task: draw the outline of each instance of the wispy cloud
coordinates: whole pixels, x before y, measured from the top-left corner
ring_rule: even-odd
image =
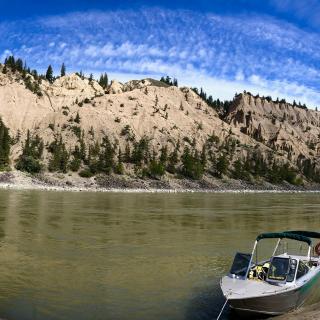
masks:
[[[26,59],[30,65],[43,70],[48,63],[53,64],[56,70],[65,61],[69,71],[80,70],[97,74],[104,71],[127,79],[133,76],[159,76],[167,74],[177,77],[181,84],[202,86],[216,97],[231,98],[236,91],[247,90],[257,93],[266,94],[300,100],[313,106],[320,105],[320,34],[306,32],[288,23],[265,16],[229,16],[157,9],[145,9],[138,12],[129,11],[76,13],[60,16],[42,18],[32,21],[28,20],[7,24],[0,24],[0,31],[2,38],[0,45],[0,56],[4,56],[11,52]]]

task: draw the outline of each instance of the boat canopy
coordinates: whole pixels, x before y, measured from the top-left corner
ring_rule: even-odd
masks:
[[[300,231],[285,231],[285,233],[291,233],[307,237],[311,238],[315,238],[320,239],[320,233],[311,231],[304,231],[298,230]]]
[[[258,241],[262,239],[273,238],[283,239],[284,238],[305,242],[310,246],[312,242],[310,238],[306,236],[301,234],[297,234],[289,231],[290,232],[283,232],[267,233],[263,233],[257,236],[256,241]]]

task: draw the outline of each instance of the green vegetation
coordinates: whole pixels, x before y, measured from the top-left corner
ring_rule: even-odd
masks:
[[[168,76],[164,77],[161,77],[160,81],[164,83],[165,83],[170,86],[174,86],[178,87],[178,80],[175,78],[172,79]]]
[[[220,101],[219,99],[214,100],[212,96],[207,94],[206,91],[205,93],[201,87],[200,90],[197,88],[192,88],[193,91],[203,100],[211,107],[216,110],[220,113],[224,114],[227,113],[228,110],[231,105],[232,101],[227,101],[229,100],[224,101]]]
[[[106,88],[108,87],[108,77],[107,73],[105,73],[101,75],[99,81],[100,86],[105,89]]]
[[[11,143],[11,139],[9,134],[9,130],[4,124],[1,118],[0,119],[0,171],[7,169],[9,166],[9,159]]]
[[[19,170],[31,173],[39,173],[43,167],[41,163],[42,155],[43,155],[44,145],[43,140],[37,135],[33,137],[28,130],[26,139],[23,148],[22,153],[19,157],[16,164],[16,169]]]
[[[61,77],[65,76],[66,74],[66,68],[64,62],[61,67],[61,69],[60,73]]]
[[[58,171],[59,172],[65,173],[68,171],[68,167],[69,153],[68,153],[64,142],[63,141],[61,135],[60,137],[56,137],[54,141],[49,145],[48,150],[51,154],[52,154],[50,159],[49,160],[48,168],[50,172]]]
[[[51,83],[55,82],[54,81],[53,70],[51,65],[49,65],[47,70],[46,73],[45,78]]]
[[[40,88],[41,81],[44,77],[43,76],[39,76],[36,70],[30,70],[29,66],[28,68],[25,62],[24,65],[21,59],[15,59],[14,56],[8,56],[10,57],[6,58],[4,62],[3,73],[7,73],[9,69],[13,73],[18,73],[22,76],[21,77],[24,82],[26,88],[32,92],[40,97],[43,95]]]
[[[182,171],[181,171],[183,175],[189,178],[197,180],[201,178],[204,172],[204,166],[201,160],[198,155],[197,151],[195,150],[192,154],[191,152],[189,148],[190,147],[185,147],[182,157]]]

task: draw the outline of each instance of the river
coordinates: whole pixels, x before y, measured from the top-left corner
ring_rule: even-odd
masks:
[[[90,193],[0,190],[0,317],[10,320],[41,319],[55,319],[168,320],[200,320],[215,319],[224,301],[219,288],[219,279],[229,268],[236,250],[249,252],[257,233],[290,229],[301,229],[320,230],[319,194],[281,194],[265,193],[247,194],[181,193],[177,194],[123,193]],[[231,319],[232,315],[226,310],[223,319]]]

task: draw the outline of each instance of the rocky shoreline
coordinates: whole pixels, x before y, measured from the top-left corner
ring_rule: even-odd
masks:
[[[285,183],[278,185],[274,185],[264,181],[256,183],[249,183],[244,181],[231,179],[217,179],[212,177],[204,176],[202,180],[191,180],[183,178],[167,178],[159,180],[153,179],[140,179],[132,176],[104,175],[100,175],[90,178],[82,178],[75,174],[44,173],[37,175],[32,175],[14,170],[0,173],[0,188],[4,189],[25,190],[69,191],[78,192],[88,191],[89,192],[140,192],[163,193],[196,192],[207,192],[220,193],[224,192],[243,193],[259,193],[286,192],[290,193],[307,192],[320,192],[320,184],[312,184],[301,186],[296,186]]]

